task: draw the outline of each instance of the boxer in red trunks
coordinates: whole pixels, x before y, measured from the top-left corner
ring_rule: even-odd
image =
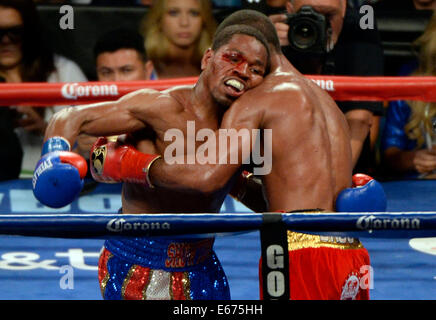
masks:
[[[296,71],[281,53],[274,27],[257,12],[240,11],[226,19],[221,25],[242,23],[251,24],[263,31],[270,44],[272,72],[265,79],[263,83],[240,97],[224,115],[220,129],[233,129],[237,132],[243,129],[272,129],[272,146],[271,173],[261,176],[269,211],[291,211],[306,208],[320,208],[326,211],[353,211],[357,208],[363,211],[384,211],[384,195],[374,180],[356,181],[352,189],[352,173],[350,138],[346,120],[330,96]],[[290,299],[368,299],[367,270],[370,263],[368,252],[357,239],[325,237],[304,234],[288,231],[288,245],[290,262]],[[151,183],[160,187],[171,188],[179,191],[198,190],[205,194],[212,194],[223,187],[241,168],[244,140],[236,150],[227,149],[228,153],[236,152],[238,163],[172,164],[160,159],[153,163],[149,171]],[[215,145],[219,155],[219,140],[217,135]],[[378,201],[364,201],[369,194],[374,199]],[[140,159],[148,155],[135,154]],[[184,156],[179,162],[184,163]],[[265,21],[263,26],[258,23]]]
[[[268,212],[278,211],[287,212],[311,208],[320,208],[325,211],[347,211],[358,208],[362,211],[384,211],[386,204],[383,189],[373,187],[375,182],[362,181],[352,189],[352,166],[349,127],[342,113],[328,94],[298,72],[282,54],[274,27],[269,20],[259,13],[252,11],[239,11],[225,19],[219,27],[241,23],[255,26],[264,33],[270,44],[271,58],[271,71],[262,84],[248,92],[237,100],[225,114],[220,129],[249,129],[272,129],[271,155],[271,172],[261,176]],[[369,288],[363,284],[366,276],[361,270],[367,270],[370,262],[368,253],[358,239],[327,238],[288,231],[288,244],[290,263],[290,299],[369,299]],[[161,159],[155,162],[150,169],[150,179],[153,184],[179,190],[199,190],[208,194],[220,189],[235,173],[242,169],[244,141],[236,150],[227,150],[230,155],[236,154],[237,164],[171,164]],[[365,196],[373,192],[378,201],[365,201]],[[215,143],[219,152],[218,132]],[[251,148],[250,141],[245,142]],[[265,145],[264,152],[269,149]]]
[[[348,207],[336,199],[348,199],[348,203],[356,203],[353,190],[368,191],[371,183],[359,188],[351,189],[351,150],[348,126],[343,115],[330,97],[323,91],[296,71],[281,53],[274,27],[260,15],[242,12],[242,19],[234,14],[235,23],[244,23],[265,21],[264,30],[260,24],[257,29],[263,30],[269,42],[272,55],[272,72],[259,87],[247,92],[236,101],[224,115],[220,128],[229,129],[271,129],[273,134],[272,145],[272,163],[271,172],[261,177],[263,181],[269,211],[285,210],[290,211],[305,208],[321,208],[327,211],[333,211],[339,202],[342,208]],[[291,269],[291,273],[298,275],[298,269],[306,272],[303,283],[294,282],[297,287],[291,290],[291,299],[341,299],[368,298],[367,289],[360,286],[362,267],[370,264],[368,254],[357,239],[350,240],[321,238],[317,236],[291,234],[288,236],[291,261],[295,264],[295,269]],[[169,164],[161,160],[155,160],[148,172],[148,166],[142,166],[138,168],[150,174],[137,174],[137,183],[151,183],[159,187],[191,192],[195,189],[208,196],[226,188],[234,175],[241,170],[242,159],[240,149],[237,153],[238,163],[217,164],[209,163],[201,165]],[[137,152],[134,156],[140,163],[151,156]],[[342,259],[349,262],[342,270],[338,264]],[[118,171],[122,173],[123,161],[120,158]],[[120,180],[132,178],[127,176],[118,175]],[[268,35],[268,27],[273,30]],[[305,267],[310,264],[311,270]]]
[[[354,238],[325,237],[288,231],[288,238],[290,289],[291,300],[369,300],[369,270],[370,262],[368,253],[359,240]],[[261,259],[259,271],[260,287],[263,288],[262,273],[262,261]],[[263,291],[260,289],[260,297],[263,298]]]

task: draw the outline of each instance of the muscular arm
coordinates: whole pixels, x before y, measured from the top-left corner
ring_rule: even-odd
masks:
[[[180,163],[174,163],[170,164],[166,159],[161,159],[155,162],[150,170],[150,179],[154,185],[167,188],[186,191],[199,191],[205,193],[211,193],[223,188],[241,167],[243,163],[247,163],[249,155],[251,154],[252,148],[251,134],[253,129],[259,128],[261,122],[262,114],[253,110],[247,114],[247,112],[242,104],[234,103],[224,116],[220,129],[215,131],[213,135],[208,137],[215,143],[209,144],[214,146],[214,150],[209,151],[215,151],[217,161],[212,161],[202,164],[197,163],[193,164],[186,163],[183,157],[179,159]],[[233,136],[244,132],[249,134],[241,134],[238,143],[228,143],[227,148],[220,148],[223,144],[219,137],[227,133]]]
[[[124,133],[131,132],[144,128],[148,120],[152,119],[160,102],[158,98],[162,95],[157,91],[145,89],[127,95],[114,102],[107,102],[75,107],[66,108],[56,113],[52,118],[49,123],[45,133],[45,140],[54,136],[61,136],[68,140],[72,147],[78,135],[83,134],[94,136],[99,136],[116,135]]]
[[[361,154],[364,142],[370,131],[372,123],[372,113],[367,110],[351,110],[345,114],[348,124],[349,122],[351,137],[352,159],[353,167],[355,166]]]
[[[251,130],[261,128],[274,130],[274,137],[271,142],[271,160],[276,159],[273,170],[263,179],[268,197],[268,210],[291,210],[305,208],[331,208],[335,184],[331,176],[332,166],[330,156],[330,138],[327,134],[327,125],[321,108],[316,109],[313,100],[319,101],[300,90],[298,85],[289,85],[287,90],[276,94],[269,92],[268,99],[260,102],[258,96],[256,101],[245,104],[246,108],[236,109],[233,104],[229,111],[235,111],[235,118],[229,117],[224,119],[221,128],[233,128],[237,130],[244,128]],[[209,193],[216,191],[223,187],[240,168],[243,163],[240,156],[237,164],[169,164],[163,160],[156,161],[152,166],[149,175],[152,183],[158,186],[186,191],[193,190]],[[337,129],[331,128],[334,132],[345,133],[340,136],[341,141],[340,145],[349,147],[349,138],[344,119]],[[264,199],[257,188],[258,199]],[[241,154],[241,144],[239,144],[239,157]],[[332,112],[337,112],[337,108],[331,108]],[[265,207],[254,211],[265,211]],[[232,151],[227,149],[226,157]],[[249,143],[250,152],[254,150]],[[236,121],[239,116],[244,120]],[[259,113],[253,112],[258,107]],[[349,165],[344,170],[348,173]],[[291,110],[293,116],[288,116]],[[347,147],[345,151],[350,152]],[[226,122],[230,119],[234,121]]]

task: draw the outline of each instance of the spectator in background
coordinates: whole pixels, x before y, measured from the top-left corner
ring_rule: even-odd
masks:
[[[394,101],[389,104],[382,139],[382,147],[385,167],[398,177],[407,177],[436,178],[432,174],[436,168],[436,102],[410,101]],[[418,65],[414,70],[410,70],[410,66],[408,66],[403,75],[407,72],[413,76],[436,76],[436,14],[433,15],[424,32],[414,43],[418,49]]]
[[[216,23],[212,14],[212,9],[210,1],[206,0],[162,0],[160,1],[155,1],[148,14],[144,18],[142,26],[142,33],[145,39],[145,46],[148,56],[153,63],[156,75],[159,79],[196,76],[200,75],[201,58],[206,49],[210,46],[216,27]]]
[[[17,135],[14,131],[14,124],[16,113],[10,108],[3,106],[0,109],[0,133],[3,140],[3,144],[0,150],[0,163],[1,167],[0,172],[0,181],[16,179],[18,178],[21,170],[23,151]],[[10,64],[14,64],[14,53],[17,49],[15,44],[21,37],[20,27],[14,23],[9,23],[7,17],[4,18],[0,6],[0,83],[6,82],[6,70]]]
[[[0,76],[7,82],[54,82],[87,81],[86,77],[78,66],[73,62],[64,57],[54,54],[44,34],[34,2],[30,0],[0,0],[0,28],[3,32],[0,44]],[[24,153],[21,174],[32,174],[36,164],[40,157],[40,150],[47,121],[53,113],[62,107],[55,107],[37,108],[31,107],[18,106],[12,107],[16,112],[15,123],[17,127],[16,132],[19,137]]]
[[[0,181],[17,179],[20,174],[23,155],[23,151],[17,135],[14,130],[13,121],[14,123],[14,111],[5,106],[0,106],[0,135],[2,138],[2,148],[0,148]],[[4,38],[8,38],[10,37],[0,26],[0,69],[2,62],[2,52]],[[0,83],[5,81],[1,76],[0,78]]]
[[[153,64],[147,57],[142,36],[134,30],[120,28],[107,32],[98,38],[94,47],[94,56],[96,67],[97,81],[131,81],[150,80],[153,72]],[[97,137],[80,135],[77,140],[77,147],[74,151],[82,155],[84,158],[89,160],[89,152]]]
[[[271,20],[275,23],[285,55],[296,68],[304,74],[313,74],[359,76],[378,76],[383,75],[383,54],[380,37],[377,29],[361,29],[359,25],[359,9],[351,2],[344,0],[266,0],[269,7],[273,6],[275,10],[268,9],[272,12],[280,10],[284,12],[296,13],[304,6],[310,6],[317,12],[328,18],[332,29],[330,42],[329,44],[334,46],[331,51],[322,55],[312,55],[305,52],[297,52],[289,47],[288,33],[289,25],[285,23],[285,14],[270,15]],[[378,137],[378,118],[384,114],[383,104],[378,102],[366,102],[338,101],[338,105],[345,115],[351,130],[351,139],[354,171],[373,175],[376,167],[375,156],[375,140],[370,137]]]
[[[96,43],[94,50],[94,54],[96,65],[97,76],[99,81],[150,80],[153,70],[153,63],[147,57],[144,45],[143,37],[135,31],[126,29],[119,29],[108,32],[100,37]]]

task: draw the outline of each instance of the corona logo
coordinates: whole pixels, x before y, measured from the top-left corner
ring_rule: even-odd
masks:
[[[61,89],[61,93],[64,98],[72,100],[76,100],[81,97],[97,97],[114,96],[118,96],[119,94],[117,85],[114,84],[110,85],[81,85],[78,83],[68,83],[63,85]]]
[[[132,222],[133,223],[126,222],[126,220],[122,218],[112,219],[107,223],[106,227],[109,231],[116,232],[120,233],[124,231],[137,230],[159,230],[161,229],[166,230],[170,229],[170,224],[167,222],[162,223],[156,222],[152,222],[148,223],[144,222],[136,222],[138,223]]]
[[[420,219],[416,218],[411,219],[407,218],[389,219],[377,218],[373,215],[368,216],[363,216],[358,219],[356,225],[357,228],[362,230],[381,229],[420,229]]]

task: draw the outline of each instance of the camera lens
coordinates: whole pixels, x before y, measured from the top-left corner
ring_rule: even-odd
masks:
[[[314,45],[317,41],[318,37],[318,33],[317,28],[311,20],[303,19],[291,27],[288,36],[290,43],[294,44],[298,49],[304,50],[309,48]]]

